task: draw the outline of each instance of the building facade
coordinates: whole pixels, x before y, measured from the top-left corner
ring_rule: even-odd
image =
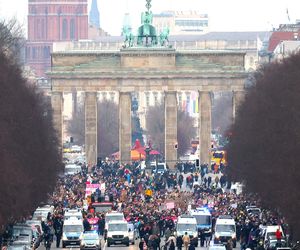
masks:
[[[51,63],[50,54],[52,51],[53,42],[62,41],[74,41],[88,38],[88,20],[87,7],[88,5],[87,0],[28,0],[28,38],[26,46],[26,63],[35,73],[37,77],[44,77],[46,71],[50,69]]]
[[[175,35],[183,35],[202,34],[208,32],[209,28],[209,22],[207,14],[202,14],[197,11],[166,11],[159,14],[154,14],[153,19],[153,24],[157,29],[158,32],[162,32],[166,28],[170,28],[170,34]]]

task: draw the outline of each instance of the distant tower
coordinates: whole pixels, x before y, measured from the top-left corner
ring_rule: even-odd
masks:
[[[97,4],[97,0],[92,0],[91,11],[90,9],[89,17],[89,21],[90,25],[91,25],[99,29],[100,27],[100,16]]]

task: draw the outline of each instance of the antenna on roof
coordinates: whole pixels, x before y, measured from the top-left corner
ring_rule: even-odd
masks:
[[[290,22],[290,18],[288,9],[287,7],[286,11],[288,22]]]

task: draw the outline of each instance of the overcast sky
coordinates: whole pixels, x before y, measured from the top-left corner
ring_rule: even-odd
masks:
[[[300,0],[152,0],[153,12],[158,13],[164,10],[196,10],[202,13],[208,14],[209,20],[210,31],[251,31],[270,30],[274,27],[278,27],[279,23],[289,23],[287,9],[290,18],[290,22],[294,23],[296,19],[300,19]],[[132,26],[137,27],[140,23],[140,14],[145,8],[145,0],[98,0],[98,5],[100,12],[100,21],[102,28],[112,35],[119,35],[121,30],[124,13],[128,11],[131,15]],[[23,23],[26,29],[27,23],[27,6],[28,0],[0,0],[0,15],[5,18],[15,16]]]

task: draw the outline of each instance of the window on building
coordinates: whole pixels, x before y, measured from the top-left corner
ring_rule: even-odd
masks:
[[[41,19],[37,19],[36,22],[35,28],[36,26],[35,33],[35,37],[38,39],[42,38],[40,36],[41,27],[40,20]]]
[[[77,9],[77,14],[83,14],[83,9],[81,5],[79,5]]]
[[[40,29],[41,34],[41,38],[44,39],[45,39],[45,21],[43,18],[41,21],[41,31]]]
[[[31,53],[29,52],[31,52],[31,48],[29,47],[27,47],[26,50],[26,60],[30,60]]]
[[[62,30],[62,39],[67,39],[68,29],[68,24],[67,19],[63,19]]]
[[[175,23],[176,26],[187,27],[185,26],[194,27],[207,27],[208,25],[208,20],[180,20],[181,19],[175,21]]]
[[[36,7],[34,6],[32,6],[30,10],[31,10],[31,14],[36,14],[37,10],[36,12]]]
[[[49,46],[45,46],[43,50],[43,57],[46,58],[50,58],[50,47]]]
[[[70,24],[70,39],[73,40],[75,39],[75,20],[73,19],[71,19]]]
[[[36,49],[34,46],[32,49],[32,59],[36,59]]]

